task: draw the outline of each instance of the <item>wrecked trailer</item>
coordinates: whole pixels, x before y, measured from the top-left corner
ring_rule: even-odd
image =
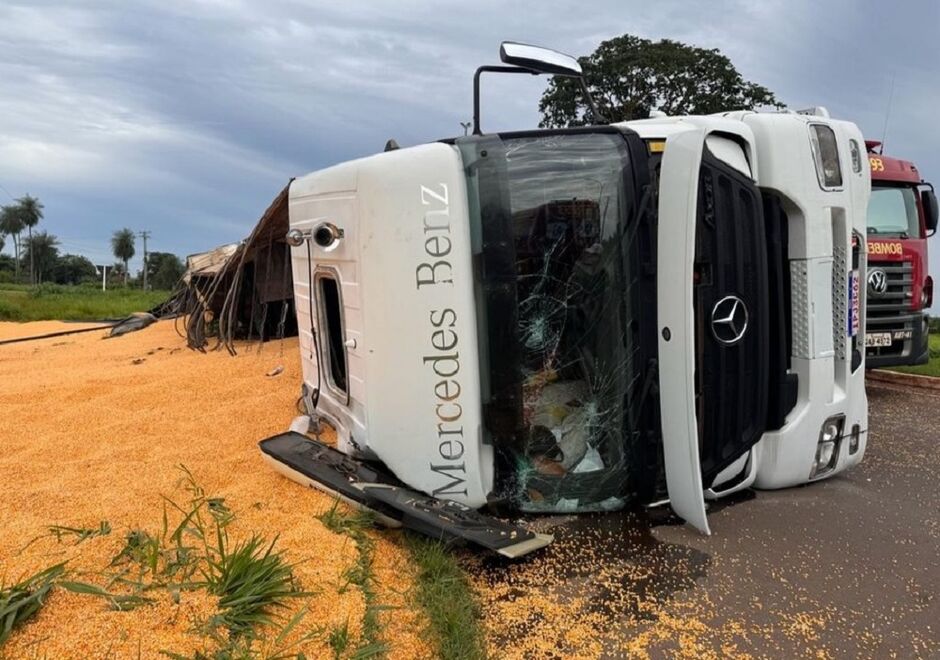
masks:
[[[235,354],[235,340],[266,340],[295,336],[297,332],[290,264],[290,249],[285,240],[288,227],[288,186],[281,191],[265,211],[247,238],[239,243],[224,245],[207,252],[187,256],[187,268],[182,279],[180,292],[176,294],[178,311],[177,329],[186,339],[189,347],[200,351],[223,348]]]
[[[867,422],[861,331],[864,306],[856,286],[865,273],[864,224],[870,184],[851,153],[861,140],[858,128],[820,112],[669,118],[567,129],[482,134],[477,90],[474,135],[384,153],[324,169],[293,181],[289,193],[291,259],[303,374],[302,398],[308,418],[335,427],[340,460],[300,434],[261,442],[266,460],[296,481],[333,492],[408,524],[423,497],[442,508],[455,501],[469,510],[495,506],[528,512],[606,511],[665,500],[679,516],[707,535],[706,502],[752,486],[780,488],[828,478],[857,464],[864,456]],[[479,68],[488,71],[581,76],[577,61],[552,51],[507,42],[500,51],[506,66]],[[365,467],[418,494],[382,499],[355,466]],[[458,537],[453,519],[439,517],[432,533]]]

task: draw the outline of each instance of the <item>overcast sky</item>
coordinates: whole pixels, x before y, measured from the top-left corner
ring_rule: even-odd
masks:
[[[185,255],[242,238],[288,179],[340,161],[377,152],[391,136],[404,146],[462,133],[459,123],[471,118],[471,74],[478,64],[498,62],[498,42],[509,39],[551,46],[578,56],[588,54],[604,39],[626,33],[721,49],[748,79],[767,86],[792,108],[826,105],[834,116],[856,121],[868,138],[881,137],[892,83],[894,89],[887,129],[888,152],[916,161],[925,177],[940,183],[940,2],[730,0],[698,3],[672,1],[550,2],[324,2],[277,0],[42,1],[0,1],[0,204],[30,192],[45,204],[44,228],[60,237],[63,251],[85,254],[97,262],[113,262],[108,242],[114,228],[150,229],[150,249]],[[484,81],[483,120],[485,129],[532,128],[538,121],[537,103],[546,79]],[[932,272],[940,274],[940,242],[933,240]]]

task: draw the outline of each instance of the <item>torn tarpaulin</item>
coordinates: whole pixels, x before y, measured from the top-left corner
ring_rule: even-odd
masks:
[[[132,314],[112,327],[108,337],[115,337],[146,328],[157,320],[155,315],[145,312],[138,312]]]

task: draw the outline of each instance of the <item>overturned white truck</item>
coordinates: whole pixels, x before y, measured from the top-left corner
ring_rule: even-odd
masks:
[[[571,129],[482,134],[479,129],[478,82],[482,70],[579,76],[577,61],[552,51],[506,42],[500,52],[506,67],[481,67],[476,76],[474,135],[386,152],[312,173],[291,183],[290,241],[307,413],[337,429],[336,450],[294,432],[262,441],[262,452],[275,467],[302,483],[323,488],[431,535],[465,538],[511,556],[521,554],[550,540],[473,511],[490,503],[535,512],[601,511],[667,499],[677,515],[707,534],[706,501],[747,487],[782,488],[829,477],[858,463],[866,450],[867,413],[863,366],[865,222],[870,183],[862,136],[854,124],[830,119],[823,109],[802,113],[731,112],[720,116],[668,117]]]

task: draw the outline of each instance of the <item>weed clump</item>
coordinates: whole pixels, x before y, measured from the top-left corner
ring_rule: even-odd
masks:
[[[183,591],[203,590],[218,598],[218,612],[207,621],[195,623],[194,629],[206,635],[216,649],[209,656],[198,650],[192,657],[164,651],[166,657],[199,660],[231,660],[259,657],[255,647],[264,646],[264,657],[272,660],[299,656],[288,651],[325,633],[320,627],[312,627],[302,634],[292,635],[309,611],[302,607],[289,621],[278,621],[277,612],[286,608],[288,599],[310,596],[295,584],[293,568],[275,548],[277,538],[270,542],[256,534],[243,541],[231,542],[227,528],[236,517],[222,498],[209,496],[185,466],[178,466],[183,474],[180,484],[188,496],[182,503],[163,495],[162,525],[157,533],[137,528],[126,532],[123,546],[100,574],[104,585],[65,579],[65,563],[58,564],[10,586],[0,588],[0,646],[15,628],[35,614],[55,587],[105,601],[111,610],[126,611],[155,604],[158,590],[168,591],[177,604]],[[76,545],[91,537],[111,534],[111,525],[103,520],[97,528],[49,526],[47,536],[55,536],[59,542],[72,537]],[[261,630],[274,627],[273,640]]]
[[[219,531],[216,546],[212,548],[212,555],[206,558],[208,567],[203,573],[210,593],[219,597],[220,612],[214,624],[223,626],[235,635],[245,634],[258,627],[272,624],[272,611],[285,607],[287,599],[306,595],[294,587],[292,569],[274,549],[276,539],[266,546],[264,539],[256,535],[231,547],[225,534]]]
[[[294,582],[292,567],[275,548],[276,538],[269,543],[257,534],[244,541],[231,543],[227,529],[235,518],[222,497],[210,497],[185,466],[178,466],[183,474],[181,485],[189,499],[181,503],[165,495],[161,528],[158,534],[138,529],[127,533],[124,546],[112,560],[110,566],[121,570],[110,577],[112,582],[131,586],[138,595],[161,587],[177,594],[181,591],[203,589],[218,597],[219,612],[204,624],[205,631],[218,641],[224,641],[231,651],[235,639],[244,638],[249,646],[260,628],[273,625],[275,611],[285,608],[287,599],[311,595],[298,589]],[[171,527],[170,520],[173,513],[180,521]],[[90,595],[107,596],[89,591]]]
[[[14,629],[35,615],[43,605],[58,580],[66,570],[64,561],[8,586],[0,584],[0,647],[4,644]]]

